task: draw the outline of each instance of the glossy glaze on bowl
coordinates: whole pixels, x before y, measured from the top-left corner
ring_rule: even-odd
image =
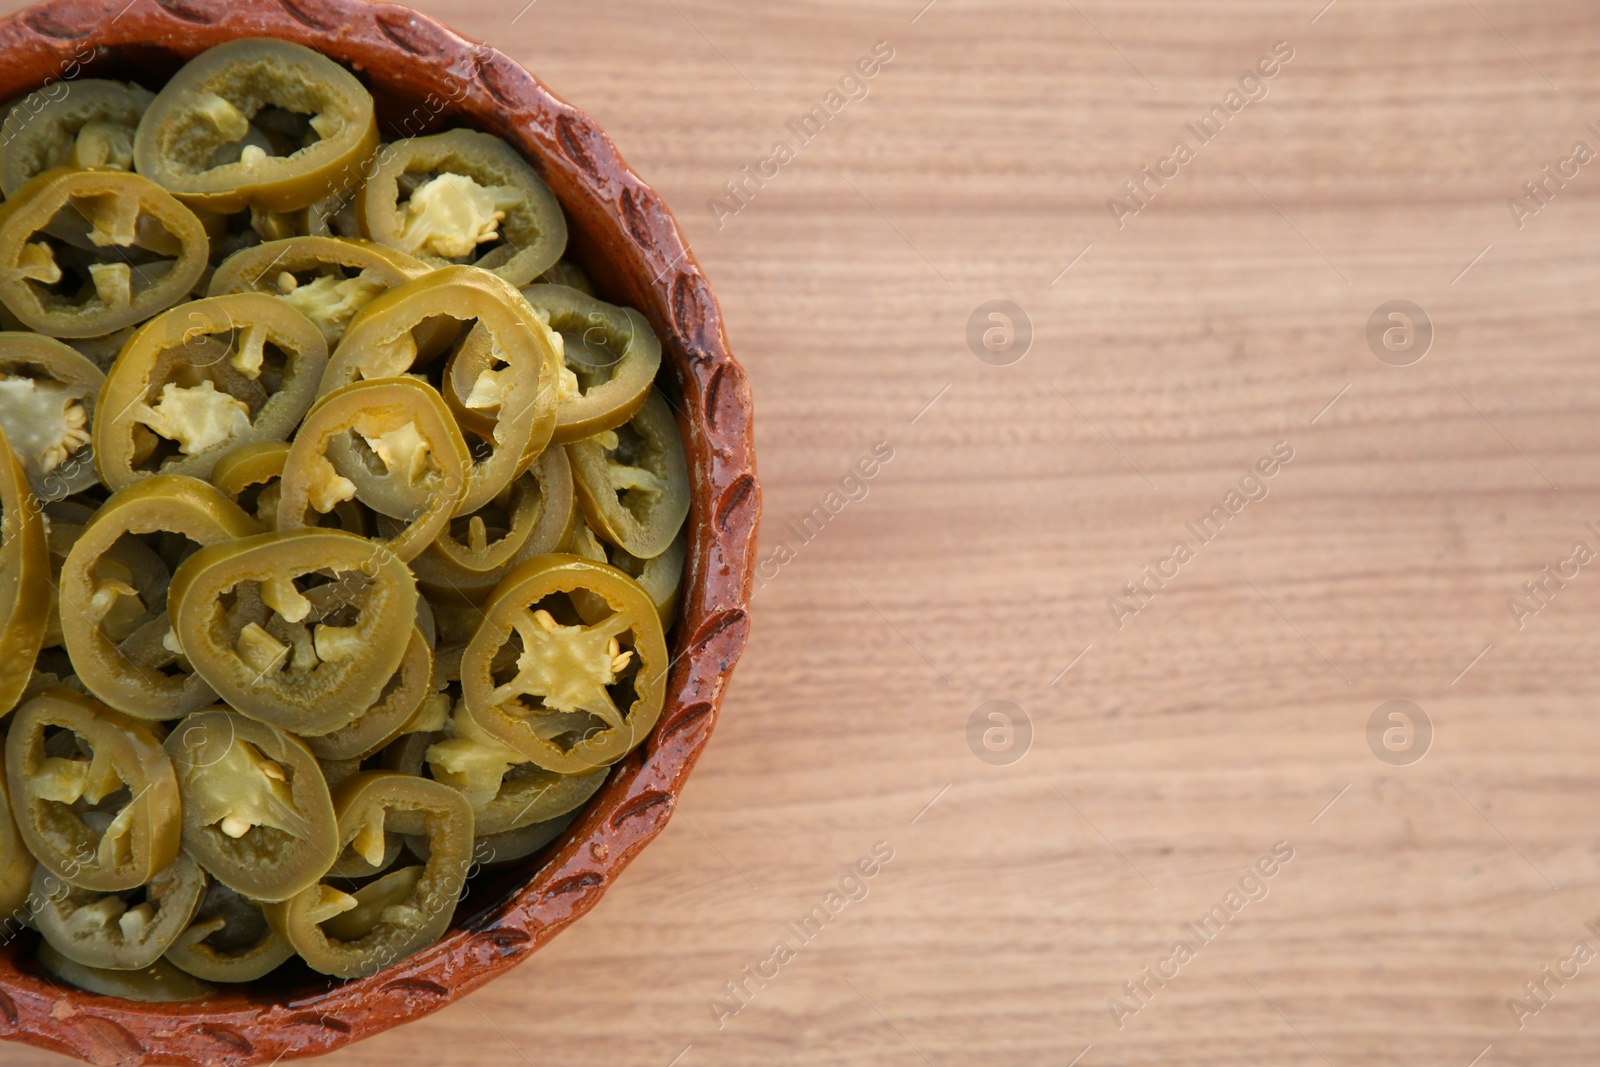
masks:
[[[666,358],[662,385],[676,406],[689,457],[693,499],[690,551],[675,635],[666,706],[655,734],[623,762],[568,834],[545,854],[536,876],[503,877],[475,889],[446,938],[423,953],[367,979],[335,984],[316,976],[238,991],[190,1005],[143,1005],[62,988],[34,968],[27,938],[0,950],[0,1035],[104,1065],[160,1063],[245,1065],[320,1054],[438,1009],[505,971],[591,908],[628,862],[665,826],[682,784],[709,738],[729,674],[745,644],[760,499],[752,447],[750,391],[744,373],[729,353],[715,300],[661,199],[627,168],[604,133],[506,56],[460,37],[407,7],[338,0],[54,0],[0,20],[0,100],[10,100],[49,82],[85,76],[119,77],[157,86],[188,57],[224,41],[251,36],[279,37],[311,46],[352,68],[374,91],[385,141],[463,123],[503,137],[529,158],[557,193],[572,225],[569,254],[587,269],[603,297],[640,308],[660,333]]]

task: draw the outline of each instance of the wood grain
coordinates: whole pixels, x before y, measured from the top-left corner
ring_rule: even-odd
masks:
[[[1591,1065],[1600,1053],[1600,961],[1583,968],[1521,1025],[1506,1003],[1586,943],[1600,951],[1600,735],[1593,724],[1600,581],[1586,566],[1518,629],[1507,602],[1600,528],[1599,165],[1585,167],[1519,228],[1506,202],[1583,142],[1600,150],[1599,12],[1581,0],[1166,0],[956,0],[752,5],[719,0],[463,1],[415,6],[507,52],[595,118],[674,209],[718,293],[757,398],[768,551],[790,547],[756,598],[754,640],[729,692],[720,728],[671,825],[592,914],[513,974],[439,1014],[331,1057],[337,1064],[1018,1065]],[[1216,136],[1119,231],[1106,205],[1283,40],[1294,57]],[[721,227],[708,201],[761,162],[880,40],[894,58]],[[1369,315],[1395,298],[1424,307],[1437,334],[1425,359],[1404,368],[1378,361],[1364,338]],[[1395,767],[1368,749],[1368,717],[1396,697],[1419,704],[1436,732],[1425,759]],[[1035,336],[1019,362],[991,367],[968,349],[968,317],[990,299],[1023,307]],[[988,700],[1013,701],[1031,724],[1031,750],[1009,766],[982,762],[968,745],[968,719]],[[1281,441],[1294,456],[1209,544],[1186,532]],[[1279,842],[1294,853],[1207,945],[1189,931]],[[879,841],[894,857],[806,944],[792,930]],[[1119,629],[1106,604],[1183,537],[1194,556]],[[1181,940],[1195,954],[1119,1028],[1107,1006]],[[795,952],[721,1029],[708,1005],[783,940]],[[840,483],[880,442],[894,454],[869,481]],[[813,537],[795,531],[836,490],[836,509]],[[62,1061],[8,1045],[8,1065]]]

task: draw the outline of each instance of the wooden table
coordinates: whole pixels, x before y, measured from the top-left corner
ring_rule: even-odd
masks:
[[[1537,213],[1507,205],[1584,143],[1600,152],[1600,13],[1583,0],[1295,0],[896,0],[795,5],[702,0],[440,2],[415,6],[505,50],[595,117],[672,206],[715,286],[756,393],[769,553],[751,646],[730,689],[719,729],[670,826],[593,913],[508,978],[432,1017],[331,1058],[356,1065],[1220,1065],[1591,1065],[1600,1054],[1600,966],[1574,943],[1600,951],[1600,735],[1594,719],[1600,603],[1600,488],[1600,165],[1570,164]],[[1033,336],[979,315],[977,357],[967,338],[975,310],[999,299],[1023,308]],[[723,187],[747,166],[770,175],[737,212]],[[826,99],[880,40],[893,59]],[[844,880],[875,848],[893,857],[870,879]],[[1426,310],[1406,320],[1368,319],[1397,299]],[[1420,708],[1403,720],[1369,719],[1395,698]],[[60,1061],[7,1045],[7,1065]],[[788,126],[821,105],[806,142]],[[820,907],[809,942],[790,926]],[[852,478],[875,448],[893,458]]]

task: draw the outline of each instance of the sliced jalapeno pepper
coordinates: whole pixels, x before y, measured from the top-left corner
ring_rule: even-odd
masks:
[[[191,923],[176,939],[163,958],[186,973],[209,982],[224,983],[242,983],[256,980],[276,969],[294,955],[294,949],[274,933],[266,921],[259,902],[253,901],[218,882],[211,882]]]
[[[527,284],[558,261],[567,243],[567,224],[556,196],[534,170],[515,150],[494,136],[460,128],[440,134],[404,140],[385,146],[356,198],[357,215],[365,235],[438,266],[465,262],[494,272],[516,287]]]
[[[368,757],[375,754],[401,733],[425,699],[432,691],[432,648],[419,627],[414,627],[403,660],[378,701],[362,712],[348,725],[323,735],[305,738],[306,745],[321,761]]]
[[[11,106],[2,125],[4,150],[0,157],[0,188],[9,198],[40,172],[59,167],[129,171],[132,167],[133,141],[139,120],[156,96],[138,85],[100,79],[75,79],[66,93],[52,96],[54,88],[33,93]]]
[[[501,833],[552,819],[580,807],[603,785],[610,769],[602,768],[587,774],[569,775],[548,771],[526,761],[524,756],[489,735],[461,705],[446,725],[445,737],[428,748],[426,758],[435,779],[460,790],[473,807],[479,836]]]
[[[208,478],[220,456],[238,445],[287,438],[313,403],[327,357],[326,341],[315,324],[286,303],[260,293],[239,293],[190,302],[150,322],[133,336],[107,376],[97,405],[102,416],[94,423],[94,452],[101,479],[114,490],[158,472]]]
[[[270,441],[238,446],[222,456],[213,470],[211,480],[216,487],[255,518],[266,531],[275,530],[280,496],[280,480],[291,446],[288,441]],[[363,536],[368,536],[370,525],[367,511],[353,500],[338,502],[331,513],[322,517],[322,525]]]
[[[15,919],[24,919],[32,881],[37,863],[19,833],[14,817],[4,770],[4,761],[0,759],[0,923]]]
[[[12,709],[29,683],[49,619],[51,567],[42,510],[30,491],[22,465],[18,462],[4,431],[0,429],[0,718]]]
[[[233,254],[218,267],[209,284],[209,296],[243,292],[260,292],[278,297],[315,322],[322,331],[330,350],[338,345],[351,319],[376,296],[426,273],[431,269],[419,260],[375,242],[344,240],[330,237],[300,236],[268,242]]]
[[[481,601],[516,563],[566,547],[576,519],[571,468],[563,448],[548,448],[530,468],[476,512],[456,516],[411,564],[420,584],[432,594]]]
[[[470,452],[441,398],[425,381],[398,377],[368,380],[333,391],[317,401],[297,433],[280,479],[278,530],[292,530],[317,522],[316,516],[331,513],[339,502],[353,499],[398,522],[387,530],[387,550],[407,561],[421,552],[443,529],[469,487]]]
[[[430,856],[422,868],[399,868],[352,896],[324,882],[313,886],[286,903],[267,905],[266,916],[280,936],[288,940],[314,970],[345,979],[371,974],[405,958],[437,941],[449,926],[472,862],[474,827],[472,810],[460,793],[437,782],[381,771],[360,773],[341,783],[335,792],[340,841],[378,857],[386,831],[425,837]]]
[[[592,297],[596,295],[592,283],[584,270],[571,260],[563,258],[536,279],[538,283],[566,286]]]
[[[308,529],[263,534],[199,550],[175,571],[169,594],[173,624],[182,648],[195,669],[229,705],[251,717],[302,736],[319,736],[348,725],[357,715],[377,702],[403,660],[415,624],[417,593],[413,577],[399,557],[364,539],[341,531]],[[229,613],[226,603],[230,598],[260,604],[259,611]]]
[[[34,877],[33,896],[44,905],[34,911],[34,923],[47,942],[65,957],[85,966],[115,970],[142,970],[155,965],[189,924],[200,904],[207,880],[193,859],[181,853],[170,866],[155,874],[145,886],[118,893],[101,893],[60,884],[52,873],[41,870]]]
[[[550,328],[562,336],[565,368],[574,376],[559,404],[553,440],[564,445],[620,426],[629,421],[647,401],[661,363],[661,344],[646,318],[636,310],[608,304],[564,285],[541,284],[526,287],[521,291],[535,309],[546,314]]]
[[[633,577],[650,596],[657,607],[664,631],[669,630],[674,623],[687,553],[686,532],[680,532],[665,552],[651,559],[641,559],[615,546],[610,546],[608,556],[611,564]]]
[[[159,93],[140,122],[133,147],[136,169],[189,203],[220,212],[235,212],[249,205],[281,213],[303,208],[360,181],[364,165],[378,144],[372,97],[352,74],[311,48],[281,40],[246,38],[212,48],[187,63]]]
[[[137,1002],[154,1003],[185,1002],[203,999],[217,992],[214,987],[180,970],[163,959],[148,968],[137,971],[101,969],[84,966],[64,957],[47,943],[41,943],[36,950],[37,961],[46,972],[70,986],[93,993]]]
[[[478,344],[464,345],[450,360],[445,375],[461,383],[461,411],[473,416],[462,424],[473,435],[475,452],[489,452],[473,463],[467,494],[456,509],[459,514],[478,510],[531,464],[549,443],[554,428],[560,369],[559,341],[517,290],[492,274],[470,267],[446,267],[391,290],[371,302],[353,321],[330,360],[321,386],[324,394],[358,380],[407,374],[418,361],[417,327],[435,319],[476,320]]]
[[[175,643],[168,615],[168,564],[137,539],[168,532],[204,546],[259,534],[259,526],[211,485],[187,476],[158,474],[116,493],[93,516],[63,562],[60,579],[61,626],[65,644],[79,678],[95,695],[121,711],[141,719],[160,720],[178,718],[212,703],[217,698],[207,681],[194,671]]]
[[[612,543],[641,559],[654,558],[667,550],[683,526],[690,509],[689,478],[682,441],[670,407],[660,393],[653,390],[642,409],[623,427],[566,446],[572,464],[578,501],[590,526]]]
[[[132,172],[60,169],[40,173],[0,207],[0,300],[23,325],[40,333],[63,338],[97,338],[145,320],[172,306],[190,292],[207,266],[209,239],[199,218],[153,182]],[[96,256],[43,233],[53,225],[83,232],[84,242],[101,251]]]
[[[641,559],[616,546],[601,542],[581,519],[572,538],[570,551],[583,558],[611,565],[633,577],[650,596],[657,607],[664,631],[670,629],[674,622],[687,549],[686,531],[682,531],[665,552],[650,559]],[[609,613],[603,602],[588,594],[575,594],[573,599],[580,616],[587,621]]]
[[[140,722],[73,691],[54,687],[19,708],[6,742],[7,779],[19,831],[26,845],[46,871],[82,889],[118,893],[143,885],[178,858],[181,826],[178,785],[172,766],[150,724]]]
[[[38,334],[8,331],[0,334],[0,424],[23,466],[34,495],[42,501],[55,501],[94,485],[97,480],[92,453],[83,448],[90,442],[95,404],[105,376],[93,362],[61,342]]]
[[[461,685],[466,708],[488,734],[543,768],[565,774],[585,774],[618,761],[648,735],[659,717],[664,699],[667,650],[657,610],[644,590],[621,570],[572,556],[554,553],[514,567],[485,604],[483,620],[463,654]],[[574,591],[602,597],[613,613],[588,625],[578,618],[571,601]],[[517,653],[513,666],[496,671],[494,660],[508,646]]]
[[[187,716],[166,739],[165,748],[175,768],[183,806],[183,846],[219,883],[258,901],[286,900],[319,881],[335,859],[335,820],[327,786],[314,756],[304,744],[271,726],[224,709],[214,709]]]
[[[493,834],[480,834],[474,842],[474,863],[478,869],[488,871],[501,870],[527,858],[553,842],[575,822],[582,812],[576,810],[550,820],[532,823],[516,829]],[[428,853],[426,842],[420,838],[408,837],[405,844],[414,856],[426,860]]]

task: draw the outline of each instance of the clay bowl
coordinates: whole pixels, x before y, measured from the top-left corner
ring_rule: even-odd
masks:
[[[501,53],[465,40],[407,7],[344,0],[52,0],[0,21],[0,101],[74,77],[112,77],[158,87],[190,56],[236,37],[273,36],[305,44],[349,66],[373,91],[385,140],[465,125],[503,137],[533,162],[558,195],[572,224],[569,253],[590,274],[601,297],[643,310],[661,337],[666,356],[660,385],[675,405],[688,450],[693,492],[690,547],[664,713],[653,735],[614,770],[607,784],[565,836],[519,870],[477,880],[445,939],[419,955],[366,979],[340,983],[292,966],[256,984],[195,1003],[150,1006],[67,989],[38,972],[26,936],[0,950],[0,1035],[103,1065],[153,1063],[246,1065],[320,1054],[437,1010],[509,969],[591,908],[631,859],[665,827],[683,783],[709,738],[729,674],[746,641],[760,493],[753,466],[751,398],[745,374],[729,352],[715,299],[661,199],[631,172],[601,129]]]

